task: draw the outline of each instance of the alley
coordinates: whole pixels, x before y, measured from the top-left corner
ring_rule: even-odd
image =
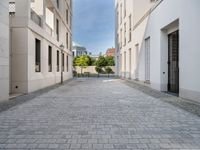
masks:
[[[43,149],[68,150],[66,149],[87,150],[105,150],[109,149],[128,150],[136,149],[140,150],[149,149],[200,149],[200,117],[196,115],[169,103],[164,102],[162,99],[163,94],[159,97],[152,96],[140,91],[133,87],[129,86],[123,80],[115,79],[100,78],[98,79],[94,78],[92,79],[75,79],[64,85],[42,94],[31,100],[19,105],[13,107],[0,113],[0,149],[8,150],[9,149],[31,149],[29,150]],[[175,97],[165,96],[169,99],[173,99]]]

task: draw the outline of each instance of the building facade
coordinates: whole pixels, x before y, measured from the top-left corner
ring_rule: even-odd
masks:
[[[67,80],[72,78],[72,29],[71,31],[72,23],[72,0],[9,0],[10,14],[10,32],[11,58],[11,62],[10,66],[11,70],[11,74],[10,93],[27,93],[31,92],[59,83],[63,80]]]
[[[181,97],[197,101],[200,101],[200,81],[199,77],[200,71],[199,67],[200,63],[198,60],[200,55],[199,46],[200,39],[199,37],[200,33],[199,26],[200,20],[198,16],[200,15],[200,0],[192,0],[188,1],[184,0],[139,0],[134,0],[130,1],[126,0],[116,0],[116,44],[117,52],[116,56],[117,64],[116,66],[118,75],[122,77],[141,81],[155,89],[166,92],[174,93]]]
[[[73,57],[82,56],[83,55],[87,55],[88,54],[87,49],[83,46],[79,44],[75,43],[73,43],[73,51],[72,49],[73,53]]]
[[[9,97],[9,14],[8,1],[6,0],[1,0],[0,3],[0,101],[7,100]]]

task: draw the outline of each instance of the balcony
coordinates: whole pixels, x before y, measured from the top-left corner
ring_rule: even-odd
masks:
[[[12,16],[10,17],[15,16],[16,6],[15,7],[15,2],[9,2],[9,15]]]
[[[32,8],[31,10],[31,20],[41,27],[42,27],[42,19]]]

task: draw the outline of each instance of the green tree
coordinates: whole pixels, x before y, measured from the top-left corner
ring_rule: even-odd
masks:
[[[96,66],[97,66],[102,68],[107,66],[107,62],[104,56],[100,56],[96,62]]]
[[[103,72],[102,67],[96,66],[95,69],[98,74],[98,78],[99,76],[99,74]]]
[[[78,56],[74,58],[73,61],[73,66],[75,67],[76,66],[76,62],[79,57],[80,56]]]
[[[91,66],[96,66],[96,59],[92,58],[91,59]]]
[[[74,62],[75,67],[76,66],[79,66],[81,69],[81,73],[82,75],[82,71],[83,69],[88,67],[90,63],[90,60],[88,56],[86,55],[82,55],[84,56],[77,57]]]
[[[105,58],[107,62],[107,66],[115,66],[115,60],[113,56],[109,56],[105,57]]]
[[[109,78],[109,75],[113,73],[112,68],[110,67],[105,67],[105,71],[108,75]]]

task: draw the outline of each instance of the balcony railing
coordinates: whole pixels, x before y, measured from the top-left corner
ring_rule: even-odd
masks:
[[[11,16],[15,16],[16,6],[15,7],[15,2],[9,2],[9,15]]]
[[[32,9],[31,10],[31,20],[41,27],[42,27],[42,20],[40,16]]]

